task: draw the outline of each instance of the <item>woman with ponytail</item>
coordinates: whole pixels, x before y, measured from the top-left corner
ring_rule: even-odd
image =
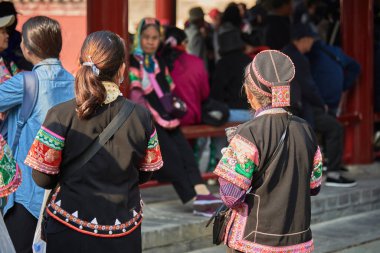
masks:
[[[221,200],[215,197],[208,189],[203,181],[191,148],[189,144],[183,135],[179,127],[180,123],[180,119],[168,113],[162,103],[157,86],[164,93],[169,93],[173,91],[175,86],[169,72],[169,70],[162,59],[155,54],[159,46],[162,32],[162,28],[158,20],[151,18],[144,18],[140,23],[135,37],[133,53],[130,58],[130,65],[129,74],[131,82],[130,87],[130,95],[131,99],[147,107],[150,111],[153,117],[161,145],[161,149],[164,162],[163,168],[154,176],[160,181],[172,182],[173,186],[183,203],[193,201],[194,215],[211,216],[216,208],[221,204]]]
[[[46,207],[47,218],[45,231],[48,253],[72,252],[135,252],[142,252],[141,239],[142,204],[138,185],[149,179],[153,171],[157,170],[163,165],[156,132],[149,111],[125,99],[120,92],[119,87],[123,80],[125,69],[125,45],[120,37],[110,31],[100,31],[89,34],[82,47],[79,59],[81,66],[75,76],[75,99],[53,107],[49,112],[24,162],[33,168],[33,178],[38,185],[48,189],[54,188],[52,196]],[[84,154],[96,139],[113,120],[121,110],[131,111],[128,117],[105,144],[83,165],[76,169],[73,163],[86,157]]]

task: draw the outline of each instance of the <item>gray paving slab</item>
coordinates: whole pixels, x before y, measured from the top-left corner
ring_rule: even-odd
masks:
[[[375,240],[377,241],[374,241],[356,246],[340,251],[335,252],[337,253],[379,253],[380,249],[380,240]]]

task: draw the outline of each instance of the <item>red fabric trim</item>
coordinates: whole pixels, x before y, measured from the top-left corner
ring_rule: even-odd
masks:
[[[108,235],[107,235],[92,233],[88,231],[82,230],[70,224],[65,222],[56,216],[48,209],[46,209],[47,213],[53,218],[62,224],[69,227],[74,230],[80,233],[81,233],[97,237],[110,238],[120,237],[125,236],[131,233],[137,228],[141,225],[143,218],[139,221],[137,225],[136,225],[131,229],[123,233]]]

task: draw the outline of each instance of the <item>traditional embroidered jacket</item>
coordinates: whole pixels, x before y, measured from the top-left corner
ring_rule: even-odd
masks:
[[[264,110],[254,119],[240,126],[221,159],[214,172],[222,179],[221,192],[223,201],[233,207],[233,214],[227,229],[226,243],[229,247],[239,251],[259,253],[268,252],[304,253],[313,251],[313,244],[310,223],[311,209],[310,204],[310,190],[320,187],[321,181],[322,159],[313,130],[304,120],[294,116],[290,124],[287,139],[280,151],[267,170],[260,178],[255,178],[255,172],[259,171],[270,158],[277,146],[287,124],[287,113],[282,108]],[[244,197],[232,197],[239,195],[239,191],[246,192],[252,185],[252,191]]]
[[[156,132],[149,111],[137,105],[127,120],[108,142],[86,163],[79,173],[68,171],[67,164],[81,154],[106,127],[119,111],[123,103],[124,97],[112,98],[112,87],[106,86],[108,104],[104,104],[98,108],[94,116],[86,120],[80,120],[75,113],[76,103],[74,99],[53,108],[49,111],[43,124],[27,156],[25,163],[34,169],[46,174],[59,175],[59,182],[60,186],[55,192],[47,209],[47,213],[53,218],[79,232],[100,237],[118,237],[127,235],[140,225],[142,221],[142,203],[138,186],[140,176],[146,172],[158,170],[163,164]],[[65,177],[66,172],[69,176]]]
[[[179,119],[174,118],[167,113],[162,106],[156,93],[153,88],[152,81],[157,82],[163,92],[164,93],[171,92],[175,87],[175,86],[171,77],[168,69],[163,62],[155,57],[153,57],[154,67],[153,73],[149,74],[143,67],[142,59],[140,59],[135,55],[131,55],[130,60],[129,76],[130,78],[130,99],[137,103],[141,104],[147,107],[152,114],[155,121],[161,126],[165,128],[169,127],[172,128],[179,126],[180,122]],[[153,78],[150,78],[149,75],[153,75]]]

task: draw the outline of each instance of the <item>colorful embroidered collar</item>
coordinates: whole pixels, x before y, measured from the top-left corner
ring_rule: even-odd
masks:
[[[102,83],[106,90],[107,94],[105,101],[104,100],[103,104],[108,104],[114,101],[119,97],[117,96],[122,96],[122,94],[119,89],[119,86],[112,82],[108,82],[104,81]]]

